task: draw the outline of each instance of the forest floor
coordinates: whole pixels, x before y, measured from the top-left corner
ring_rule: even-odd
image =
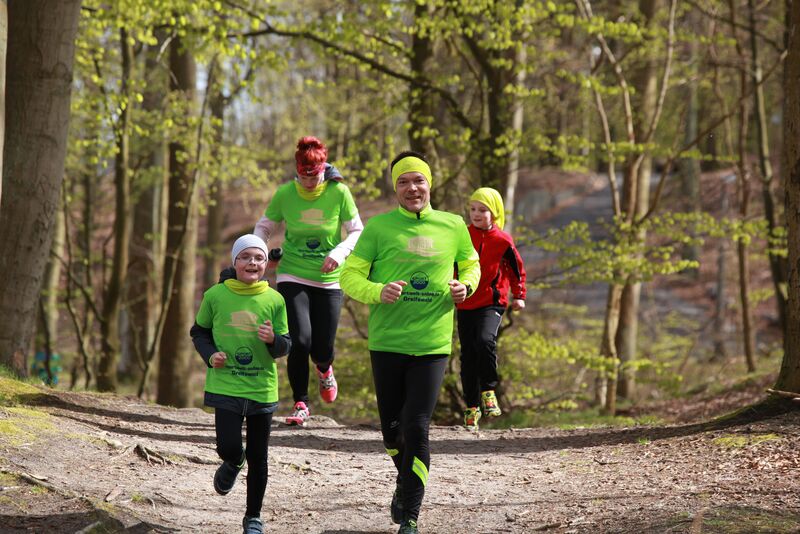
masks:
[[[796,409],[776,416],[719,419],[713,424],[696,419],[726,412],[764,396],[762,383],[727,394],[702,397],[655,407],[673,423],[655,426],[574,429],[532,428],[470,432],[459,426],[434,426],[431,432],[432,470],[420,520],[422,533],[648,533],[713,533],[800,532],[800,411]],[[213,416],[199,409],[175,409],[144,403],[135,398],[48,390],[0,378],[0,532],[117,532],[140,533],[191,532],[240,533],[246,489],[244,476],[226,498],[214,493],[211,481],[218,462],[214,447]],[[276,416],[270,443],[270,479],[262,515],[268,533],[395,533],[388,511],[394,474],[375,425],[344,426],[318,415],[304,428],[288,427]]]

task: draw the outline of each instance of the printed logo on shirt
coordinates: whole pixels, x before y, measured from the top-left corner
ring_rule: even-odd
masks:
[[[427,274],[423,272],[419,271],[412,274],[410,281],[412,287],[418,290],[421,290],[427,287],[429,283],[429,278]]]
[[[437,255],[439,253],[434,248],[434,242],[432,238],[428,237],[419,236],[408,239],[406,251],[419,256],[430,257]]]
[[[230,322],[225,325],[233,328],[247,332],[257,332],[259,325],[258,316],[252,312],[246,311],[231,312]]]
[[[314,208],[310,208],[312,209],[305,210],[300,213],[300,222],[306,224],[313,226],[320,226],[324,225],[326,221],[323,210]]]
[[[319,239],[315,237],[311,237],[306,240],[306,244],[307,248],[313,250],[319,247],[321,243]]]
[[[253,354],[251,350],[247,347],[240,347],[236,349],[235,356],[236,361],[241,365],[249,365],[253,360]]]

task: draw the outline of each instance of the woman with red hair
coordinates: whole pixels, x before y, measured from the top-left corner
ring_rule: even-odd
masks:
[[[310,414],[308,389],[309,375],[309,354],[315,365],[321,399],[330,404],[337,397],[338,387],[333,371],[334,343],[343,297],[339,284],[340,267],[353,249],[363,227],[358,211],[349,188],[341,182],[342,176],[327,162],[328,150],[318,138],[309,136],[299,139],[295,156],[296,178],[278,188],[262,217],[255,226],[254,233],[268,242],[279,223],[285,222],[285,237],[282,256],[277,271],[277,289],[285,299],[292,346],[288,359],[288,374],[293,393],[294,409],[286,420],[288,424],[304,425]],[[342,239],[342,227],[347,235]]]

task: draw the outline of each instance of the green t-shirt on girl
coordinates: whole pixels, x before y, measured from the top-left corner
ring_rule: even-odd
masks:
[[[454,278],[454,264],[461,261],[478,258],[463,218],[450,213],[429,209],[423,212],[421,218],[400,208],[372,218],[367,222],[352,254],[371,263],[371,270],[367,280],[383,284],[398,280],[407,281],[401,296],[394,304],[371,304],[368,324],[369,330],[368,346],[370,350],[417,355],[438,354],[451,354],[454,304],[450,292],[449,281]]]
[[[217,284],[206,291],[196,317],[196,323],[203,328],[211,329],[215,345],[218,350],[226,353],[227,359],[224,368],[207,368],[205,391],[213,393],[249,399],[261,403],[278,402],[278,380],[276,363],[269,353],[266,344],[257,338],[258,327],[266,320],[271,321],[275,335],[288,334],[285,302],[282,296],[265,282],[245,285],[235,280],[227,280],[222,284]]]
[[[313,200],[303,199],[297,191],[297,184],[293,181],[285,184],[278,188],[264,214],[267,219],[276,222],[286,221],[285,240],[283,246],[283,256],[277,270],[277,274],[288,274],[308,280],[324,283],[338,282],[341,266],[330,273],[322,273],[321,268],[327,255],[341,242],[342,222],[352,220],[358,213],[356,206],[349,188],[336,181],[329,180],[323,183],[325,188],[319,197]]]

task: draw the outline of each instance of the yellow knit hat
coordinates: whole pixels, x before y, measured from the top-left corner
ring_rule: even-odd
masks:
[[[487,187],[483,187],[476,190],[471,196],[469,200],[472,201],[477,201],[487,206],[493,216],[493,221],[501,230],[504,226],[504,210],[503,199],[499,192],[492,188]]]

